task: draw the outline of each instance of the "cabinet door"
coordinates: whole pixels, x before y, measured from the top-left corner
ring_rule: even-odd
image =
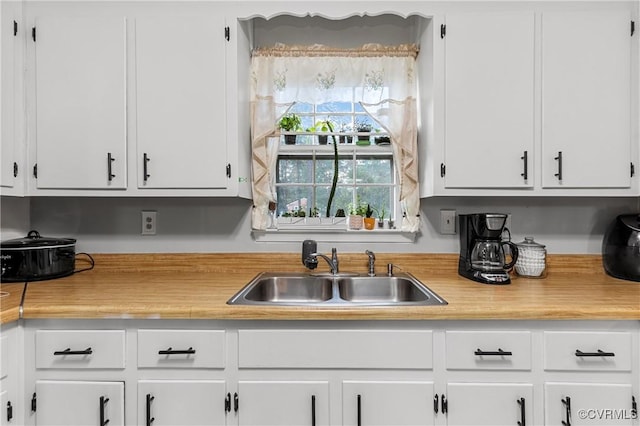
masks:
[[[532,413],[533,409],[533,384],[510,384],[502,383],[498,384],[478,383],[448,383],[447,388],[447,396],[448,410],[447,415],[448,425],[485,425],[490,426],[528,424],[536,424]]]
[[[433,403],[434,391],[432,382],[402,382],[380,381],[344,381],[343,386],[343,425],[393,425],[397,426],[414,425],[434,425],[434,408]]]
[[[0,154],[0,186],[10,188],[14,186],[14,162],[17,166],[15,154],[14,111],[15,111],[14,96],[15,83],[14,79],[15,71],[15,59],[14,55],[17,38],[14,34],[13,19],[10,8],[13,2],[1,2],[0,7],[0,91],[2,95],[0,99]]]
[[[325,381],[239,381],[238,415],[239,425],[243,426],[298,425],[329,425],[329,384]]]
[[[221,381],[189,381],[167,380],[143,380],[138,382],[138,425],[152,424],[156,426],[187,425],[225,425],[225,411],[224,407],[225,393],[225,383]]]
[[[633,425],[632,402],[632,387],[628,384],[563,383],[562,383],[545,383],[545,425],[561,425],[569,419],[572,426],[589,425]]]
[[[544,187],[596,188],[601,187],[630,187],[630,98],[631,94],[630,63],[631,52],[630,21],[629,11],[607,11],[600,10],[592,12],[544,13],[542,19],[542,182]]]
[[[224,20],[222,16],[200,16],[198,17],[142,18],[136,19],[136,63],[137,141],[138,187],[143,188],[225,188],[227,184],[226,168],[227,160],[225,93],[225,57]]]
[[[125,59],[126,27],[124,18],[102,18],[90,17],[76,18],[45,17],[36,19],[36,39],[35,44],[37,188],[121,189],[126,187],[126,111],[125,84],[126,72]]]
[[[107,420],[109,426],[124,425],[124,382],[58,381],[43,381],[36,381],[36,398],[37,403],[36,416],[36,425],[84,426],[106,424]]]
[[[531,187],[533,183],[534,98],[534,13],[483,13],[478,14],[450,15],[446,16],[445,55],[445,188],[482,188]]]

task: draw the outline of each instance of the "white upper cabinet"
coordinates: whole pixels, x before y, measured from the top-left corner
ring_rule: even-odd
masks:
[[[533,183],[534,113],[534,13],[498,13],[452,14],[446,16],[445,53],[445,188],[505,188],[531,187]]]
[[[565,13],[542,13],[542,183],[544,188],[625,188],[631,185],[631,62],[630,12],[623,10],[599,10]]]
[[[224,100],[226,89],[224,15],[206,14],[202,16],[151,17],[137,18],[135,26],[136,76],[136,93],[137,183],[139,188],[199,188],[203,189],[226,188],[228,183],[227,170],[226,109]]]
[[[127,184],[126,97],[126,23],[124,18],[83,16],[75,18],[55,17],[44,17],[36,19],[33,35],[35,47],[36,142],[37,188],[80,189],[125,189]]]

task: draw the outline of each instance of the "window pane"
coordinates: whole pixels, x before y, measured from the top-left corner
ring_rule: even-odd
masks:
[[[378,218],[383,207],[385,210],[385,217],[389,219],[389,212],[391,212],[393,190],[392,187],[378,186],[368,186],[366,187],[357,187],[357,194],[359,202],[365,204],[369,204],[374,211],[374,216]]]
[[[277,196],[278,202],[276,211],[278,216],[286,212],[293,212],[297,210],[303,210],[307,215],[312,202],[312,196],[313,190],[312,186],[279,186],[277,189]]]
[[[311,159],[308,159],[291,156],[280,156],[277,165],[277,183],[312,183],[313,173],[313,163]]]
[[[295,113],[312,113],[313,111],[313,105],[309,103],[304,103],[296,102],[291,108],[288,112]]]
[[[317,107],[317,112],[321,113],[334,112],[351,112],[353,103],[347,102],[326,102],[328,103],[319,104]]]
[[[390,158],[370,157],[360,157],[356,162],[356,178],[358,183],[393,183],[392,162]]]
[[[352,201],[353,197],[353,187],[338,186],[334,195],[331,208],[330,216],[335,216],[338,209],[342,209],[345,211],[345,215],[349,215],[348,206]],[[320,186],[316,188],[317,206],[323,217],[326,216],[326,209],[330,191],[330,186]]]
[[[316,161],[316,182],[319,183],[331,184],[333,179],[334,163],[332,156],[331,158],[321,158]],[[352,157],[343,156],[339,156],[338,167],[338,183],[342,184],[353,183],[353,162]]]

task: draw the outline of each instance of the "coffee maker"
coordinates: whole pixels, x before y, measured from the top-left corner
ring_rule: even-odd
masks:
[[[475,214],[459,215],[460,254],[458,271],[460,275],[478,282],[488,284],[510,284],[510,277],[508,271],[515,265],[518,255],[517,245],[509,241],[503,241],[502,236],[507,218],[507,214],[495,213],[477,213]],[[509,246],[511,253],[511,262],[506,261],[503,246]]]

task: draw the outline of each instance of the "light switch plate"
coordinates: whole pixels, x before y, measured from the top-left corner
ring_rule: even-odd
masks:
[[[451,235],[456,234],[456,210],[441,210],[440,223],[440,233],[444,235]]]

